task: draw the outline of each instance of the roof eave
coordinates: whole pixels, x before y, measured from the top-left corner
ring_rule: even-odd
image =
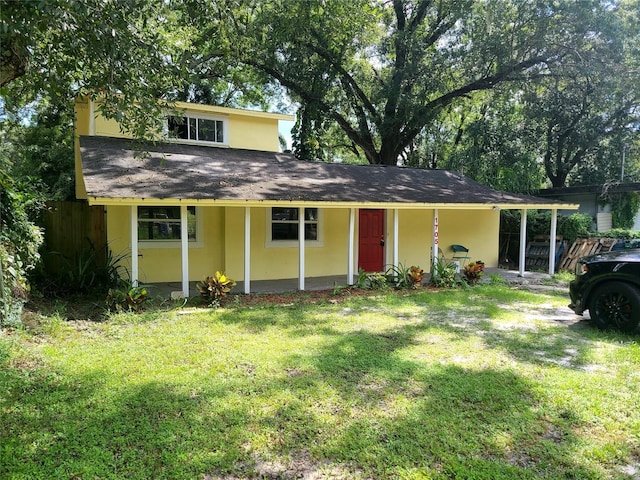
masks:
[[[88,196],[89,205],[118,205],[122,206],[145,205],[181,205],[243,207],[266,207],[287,205],[306,206],[321,206],[325,208],[356,208],[379,209],[422,209],[477,210],[511,210],[515,209],[570,210],[577,210],[580,205],[568,203],[437,203],[417,202],[413,203],[405,202],[364,202],[330,201],[278,200],[265,200],[247,199],[243,200],[217,199],[167,198],[162,199],[154,198],[116,198],[93,196]]]

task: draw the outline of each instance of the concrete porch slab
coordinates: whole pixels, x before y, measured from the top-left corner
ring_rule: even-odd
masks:
[[[288,279],[268,280],[257,280],[251,281],[251,293],[278,293],[298,291],[298,279],[293,277]],[[526,272],[522,278],[517,271],[495,268],[486,268],[485,273],[485,278],[493,274],[498,274],[510,284],[539,283],[545,279],[551,278],[549,274],[540,272]],[[305,278],[305,290],[325,290],[347,285],[347,275],[337,275],[335,276],[309,277]],[[145,284],[151,296],[171,297],[172,291],[181,293],[182,287],[180,282],[171,282],[169,283],[161,283]],[[189,282],[189,297],[200,296],[196,286],[196,282]],[[240,294],[244,292],[244,283],[240,280],[231,292],[235,294]],[[428,273],[425,277],[425,283],[429,281]]]

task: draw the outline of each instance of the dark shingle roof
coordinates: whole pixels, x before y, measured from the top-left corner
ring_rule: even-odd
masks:
[[[363,203],[431,204],[551,205],[566,206],[560,202],[497,191],[456,173],[443,170],[431,170],[378,166],[364,166],[297,161],[292,155],[280,153],[164,143],[138,145],[129,139],[92,136],[82,136],[80,142],[85,186],[89,197],[115,199],[131,198],[264,201],[345,202]]]

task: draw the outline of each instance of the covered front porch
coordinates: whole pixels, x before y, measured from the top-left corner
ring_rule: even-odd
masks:
[[[255,244],[252,248],[252,211],[267,211],[268,206],[236,208],[243,220],[237,219],[237,234],[233,243],[237,253],[234,272],[226,271],[229,276],[237,281],[236,292],[249,293],[281,292],[297,290],[322,290],[356,283],[360,261],[358,250],[360,243],[358,236],[358,218],[359,208],[334,208],[347,212],[348,220],[341,231],[346,245],[336,248],[344,254],[343,270],[347,274],[331,275],[317,275],[306,269],[308,247],[305,238],[305,206],[294,207],[299,213],[295,225],[298,235],[290,250],[289,263],[289,275],[280,271],[281,278],[263,279],[253,279],[252,266],[255,256]],[[408,209],[379,209],[385,213],[383,233],[380,243],[385,246],[386,255],[382,256],[380,266],[370,271],[383,271],[390,266],[397,267],[406,261],[399,255],[400,247],[404,242],[417,240],[401,234],[400,222],[404,215],[410,214]],[[163,294],[174,298],[198,296],[197,283],[190,274],[190,246],[186,236],[187,222],[187,206],[182,204],[180,223],[182,234],[179,251],[182,278],[180,282],[153,283]],[[419,208],[412,212],[428,212],[432,225],[423,225],[424,235],[419,236],[416,251],[420,252],[421,261],[414,263],[429,272],[429,264],[436,261],[446,247],[440,248],[441,231],[440,208]],[[521,210],[522,216],[520,239],[519,269],[515,272],[495,268],[490,270],[510,278],[525,276],[525,253],[527,208]],[[130,206],[132,259],[131,270],[133,279],[140,282],[138,241],[137,234],[137,205]],[[550,242],[548,274],[554,274],[556,258],[555,242]],[[483,210],[497,215],[500,207],[476,207],[471,209],[477,217]],[[551,238],[556,237],[557,209],[552,209]],[[273,252],[261,249],[258,257],[273,256]],[[298,275],[294,278],[296,265]],[[473,258],[485,259],[482,255]]]

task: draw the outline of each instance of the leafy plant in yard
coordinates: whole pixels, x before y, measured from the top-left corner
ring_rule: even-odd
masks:
[[[432,272],[430,283],[434,286],[441,288],[453,288],[457,286],[458,282],[456,278],[456,264],[446,260],[447,259],[436,258],[432,266]]]
[[[387,280],[387,277],[381,272],[372,272],[367,275],[367,281],[370,289],[375,290],[383,290],[389,287]]]
[[[236,284],[234,280],[228,277],[223,273],[217,270],[214,276],[207,276],[204,281],[198,282],[197,287],[204,301],[211,307],[219,307],[226,296]]]
[[[137,312],[142,310],[144,304],[148,298],[148,292],[146,288],[142,286],[134,286],[130,284],[124,284],[122,287],[109,289],[106,300],[107,308],[111,311],[115,311],[119,312],[124,311],[133,311]]]
[[[120,262],[129,255],[125,253],[116,255],[108,248],[103,252],[95,246],[91,240],[86,237],[87,245],[70,258],[58,252],[50,252],[50,254],[59,257],[62,264],[61,272],[55,279],[56,287],[63,293],[74,292],[87,292],[93,289],[100,289],[104,291],[109,287],[116,287],[122,278],[127,278],[121,273],[128,273]],[[45,290],[51,287],[51,279],[46,277],[41,280],[39,287]]]
[[[402,264],[392,265],[386,270],[385,275],[387,279],[387,283],[391,286],[397,289],[405,289],[409,288],[409,269]]]
[[[33,210],[37,210],[39,203],[36,195],[29,189],[16,184],[5,169],[5,164],[0,160],[0,327],[4,325],[19,325],[21,321],[21,311],[29,290],[28,274],[35,266],[39,260],[38,249],[43,240],[42,232],[34,223],[31,218]]]
[[[388,283],[397,289],[415,289],[420,286],[424,276],[424,271],[417,266],[405,267],[402,263],[397,266],[393,265],[389,267],[385,273]]]
[[[376,272],[367,272],[361,268],[360,268],[358,272],[358,277],[355,284],[356,288],[372,290],[380,290],[388,288],[388,278],[386,273]]]
[[[363,289],[367,288],[367,273],[364,269],[360,268],[358,271],[358,276],[357,278],[354,286],[357,288]]]
[[[414,289],[418,288],[421,285],[424,278],[424,271],[418,266],[411,266],[409,269],[408,276],[410,287]]]
[[[478,261],[471,262],[465,265],[462,271],[463,277],[468,285],[475,285],[484,274],[485,263],[480,260],[476,260]]]

